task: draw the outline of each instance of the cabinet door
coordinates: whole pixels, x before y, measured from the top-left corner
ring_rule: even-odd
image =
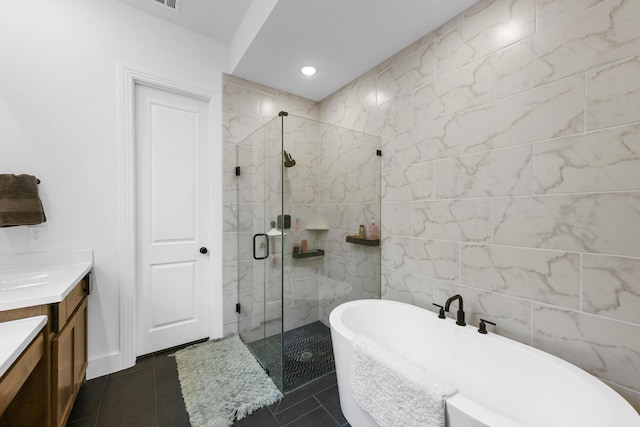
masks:
[[[75,316],[70,318],[65,326],[53,340],[52,345],[52,372],[53,416],[54,426],[63,426],[70,411],[74,399],[75,389],[75,374],[74,370],[75,362],[75,345],[76,331]]]
[[[86,370],[88,364],[87,341],[87,299],[85,298],[79,307],[75,315],[75,362],[74,366],[75,384],[75,392],[77,393],[80,387],[84,381]]]

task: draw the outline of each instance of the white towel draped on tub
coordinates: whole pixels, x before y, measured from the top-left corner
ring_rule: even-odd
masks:
[[[399,355],[392,352],[366,337],[359,335],[354,339],[351,363],[353,396],[356,403],[382,427],[408,427],[412,426],[429,427],[443,427],[445,423],[445,399],[456,393],[457,389],[452,385],[434,376],[412,362]]]

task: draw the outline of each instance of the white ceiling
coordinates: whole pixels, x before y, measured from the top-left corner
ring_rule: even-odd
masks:
[[[181,0],[181,8],[178,14],[154,0],[119,0],[126,4],[230,45],[231,59],[228,72],[240,77],[313,100],[319,101],[478,1],[474,0]],[[319,71],[314,77],[306,77],[299,72],[302,65],[315,65]]]
[[[231,42],[252,1],[253,0],[181,0],[180,10],[176,11],[155,0],[118,0],[123,3],[167,21],[227,44]]]

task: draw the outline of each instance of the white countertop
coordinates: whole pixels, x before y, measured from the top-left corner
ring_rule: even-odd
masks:
[[[0,377],[4,375],[7,371],[37,335],[47,322],[47,316],[37,316],[33,317],[0,323]]]
[[[0,256],[0,311],[52,303],[61,302],[77,284],[93,267],[93,252],[89,251],[56,252]]]

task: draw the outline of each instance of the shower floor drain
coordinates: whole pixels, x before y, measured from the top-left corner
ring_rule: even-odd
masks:
[[[302,359],[300,360],[307,360],[312,358],[313,357],[313,353],[309,351],[306,351],[302,353],[300,358]]]

